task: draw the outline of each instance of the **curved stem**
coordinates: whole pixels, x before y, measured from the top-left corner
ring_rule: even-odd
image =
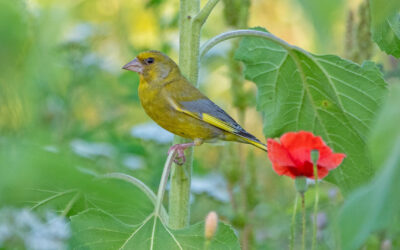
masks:
[[[159,187],[157,194],[157,198],[156,200],[154,213],[156,217],[157,216],[160,214],[160,210],[162,207],[162,201],[164,196],[165,190],[169,175],[171,167],[173,160],[174,159],[176,154],[176,150],[172,150],[169,154],[167,159],[165,163]]]
[[[300,50],[305,53],[308,53],[299,48],[295,46],[291,45],[285,41],[275,36],[270,33],[261,31],[245,29],[241,29],[243,30],[237,30],[225,32],[218,35],[214,37],[209,40],[203,45],[201,46],[200,53],[200,58],[201,58],[212,48],[218,44],[226,40],[239,37],[249,37],[247,36],[258,37],[263,38],[267,40],[272,41],[280,45],[287,50],[291,50],[295,49]]]
[[[297,208],[299,194],[297,192],[296,195],[294,205],[292,217],[291,224],[290,244],[290,250],[293,250],[294,248],[295,229],[295,223]]]

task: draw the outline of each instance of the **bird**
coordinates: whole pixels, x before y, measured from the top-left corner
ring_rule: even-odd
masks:
[[[238,123],[221,108],[213,102],[189,82],[182,74],[177,64],[169,57],[163,53],[155,50],[140,52],[134,59],[121,68],[138,73],[140,77],[138,92],[141,104],[148,116],[160,126],[173,134],[193,140],[188,143],[176,144],[170,147],[168,154],[176,149],[176,155],[174,162],[182,165],[185,161],[184,149],[194,146],[198,146],[206,142],[212,142],[217,140],[234,141],[253,145],[267,152],[267,146],[254,136],[241,127]]]

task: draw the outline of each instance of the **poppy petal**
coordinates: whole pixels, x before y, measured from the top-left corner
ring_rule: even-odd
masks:
[[[282,136],[281,140],[282,144],[289,152],[294,161],[299,165],[305,164],[307,162],[311,162],[310,154],[312,150],[321,148],[326,146],[321,137],[314,136],[311,132],[303,131],[296,132],[298,133],[293,132],[289,132]]]
[[[268,155],[269,158],[273,164],[276,164],[282,166],[295,166],[295,165],[286,149],[280,144],[276,141],[272,139],[268,139],[267,141]]]
[[[290,170],[292,168],[285,166],[281,166],[277,164],[273,164],[272,166],[275,172],[279,175],[284,175],[292,178],[293,179],[297,177],[297,176],[293,174]]]
[[[340,153],[332,153],[323,157],[318,161],[318,165],[326,168],[329,170],[333,169],[340,165],[345,157],[346,157],[346,154]]]
[[[311,160],[311,150],[319,150],[319,158],[317,163],[318,167],[318,178],[321,179],[327,176],[330,170],[335,168],[341,164],[346,155],[342,153],[333,153],[332,149],[325,143],[321,137],[317,136],[310,132],[304,131],[300,131],[298,132],[289,132],[283,135],[280,139],[280,143],[274,140],[270,139],[267,140],[268,156],[272,162],[273,168],[279,175],[285,175],[294,178],[301,176],[310,178],[314,178],[314,173],[313,164]]]

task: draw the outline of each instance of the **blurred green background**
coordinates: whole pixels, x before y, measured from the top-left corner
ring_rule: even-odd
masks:
[[[140,106],[137,90],[139,78],[136,74],[122,70],[121,66],[132,59],[141,51],[149,49],[161,50],[176,60],[179,43],[178,16],[179,0],[71,0],[67,1],[43,0],[0,0],[0,145],[1,157],[0,164],[0,207],[30,207],[29,201],[22,202],[24,189],[32,176],[46,164],[55,169],[60,165],[80,168],[92,173],[123,172],[140,179],[153,190],[157,190],[167,151],[172,142],[172,135],[155,125],[146,115]],[[207,144],[195,149],[191,222],[201,221],[210,210],[214,210],[245,237],[250,249],[285,249],[289,238],[290,222],[295,193],[292,181],[288,178],[279,178],[272,170],[265,153],[248,145],[240,146],[234,143],[220,143],[213,145]],[[254,0],[250,2],[248,27],[262,26],[286,41],[317,54],[337,54],[353,60],[373,59],[380,64],[389,82],[398,82],[400,74],[398,60],[385,55],[374,46],[366,48],[371,52],[368,58],[361,58],[354,50],[357,46],[349,45],[348,23],[356,25],[360,18],[358,9],[362,1]],[[201,63],[200,78],[200,89],[236,119],[241,120],[242,127],[263,139],[261,118],[254,108],[256,88],[252,82],[244,82],[247,101],[242,117],[234,104],[228,55],[233,44],[226,42],[213,49]],[[322,249],[330,249],[333,243],[326,231],[343,199],[338,188],[325,182],[321,187],[319,234]],[[224,14],[224,6],[221,2],[211,15],[202,32],[202,42],[223,31],[232,29]],[[369,249],[376,249],[387,240],[385,235],[374,235],[368,242]],[[52,171],[53,176],[63,175],[62,171]],[[306,206],[311,208],[314,200],[308,199]],[[247,168],[245,177],[240,173],[243,167]],[[75,213],[73,208],[67,214]]]

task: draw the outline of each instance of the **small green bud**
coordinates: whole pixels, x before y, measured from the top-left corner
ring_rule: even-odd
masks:
[[[308,187],[306,179],[306,177],[297,177],[295,180],[295,185],[296,189],[299,193],[303,194],[307,191]]]
[[[314,165],[316,165],[318,161],[319,157],[319,150],[312,150],[311,153],[311,159]]]

